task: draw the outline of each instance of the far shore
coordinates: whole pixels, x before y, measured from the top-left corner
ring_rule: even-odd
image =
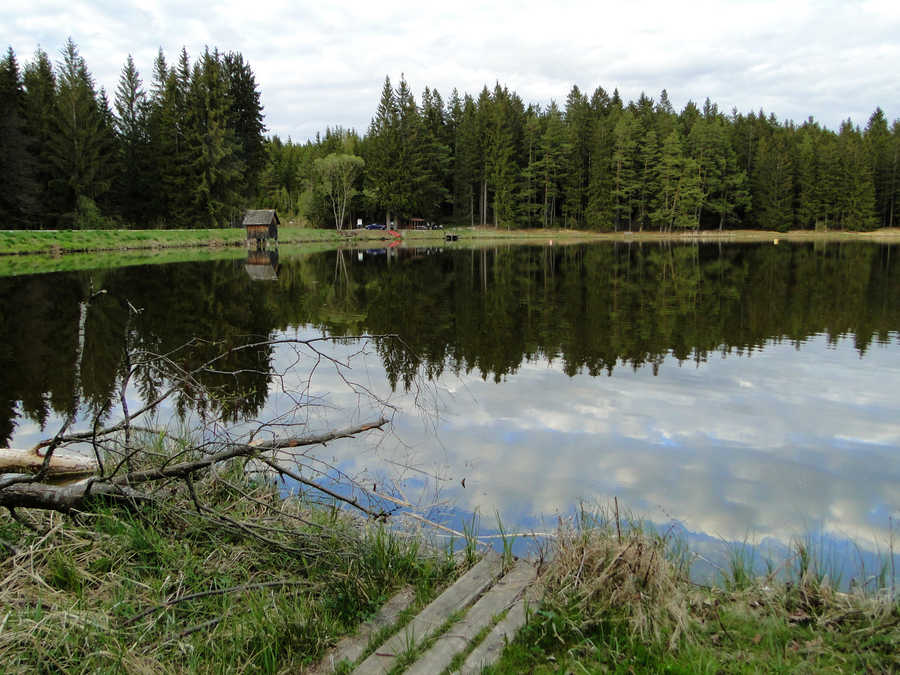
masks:
[[[489,226],[463,227],[448,227],[442,230],[400,230],[401,239],[406,243],[442,241],[449,232],[459,236],[459,240],[494,240],[531,242],[540,241],[552,242],[631,241],[647,242],[664,241],[744,242],[767,241],[864,241],[880,243],[900,243],[900,228],[886,228],[868,232],[795,230],[786,232],[758,230],[691,230],[682,232],[632,231],[606,232],[560,229],[506,229]],[[48,255],[59,256],[76,253],[143,251],[167,249],[241,247],[246,245],[244,230],[240,228],[183,230],[0,230],[0,256],[19,255]],[[279,229],[279,245],[329,245],[334,246],[393,241],[394,237],[384,230],[346,229],[341,231],[285,225]]]

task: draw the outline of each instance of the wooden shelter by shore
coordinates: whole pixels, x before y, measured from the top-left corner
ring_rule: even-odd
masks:
[[[277,242],[278,236],[278,225],[281,224],[275,209],[262,209],[260,210],[247,210],[244,215],[243,224],[246,229],[247,241],[250,242],[255,241],[258,248],[269,240],[273,240]]]

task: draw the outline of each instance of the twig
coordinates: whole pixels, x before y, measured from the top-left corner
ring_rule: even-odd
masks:
[[[619,509],[618,505],[617,496],[614,496],[615,514],[617,537],[618,542],[621,542],[621,531],[619,513]]]
[[[212,514],[210,520],[221,526],[224,523],[233,526],[251,537],[257,540],[275,547],[289,553],[295,553],[299,555],[306,555],[308,551],[286,545],[280,542],[266,537],[256,532],[248,525],[219,513],[212,509],[203,506],[203,511]],[[271,527],[266,529],[271,531]]]
[[[130,617],[122,623],[123,626],[128,626],[148,615],[175,605],[184,602],[200,598],[259,589],[295,585],[309,584],[308,580],[282,580],[280,581],[264,582],[235,586],[222,589],[217,589],[189,594],[177,597],[162,604],[144,610]]]
[[[187,474],[184,478],[186,483],[192,500],[198,512],[198,513],[202,513],[203,509],[199,501],[194,485],[191,475]]]
[[[105,469],[97,438],[97,433],[101,418],[106,411],[110,406],[110,401],[107,399],[95,416],[92,426],[93,435],[91,439],[91,445],[99,468],[99,472],[101,476],[105,474]]]
[[[714,607],[714,611],[719,625],[726,636],[730,640],[736,644],[737,642],[733,636],[728,630],[725,626],[722,620],[719,612],[718,607]]]
[[[365,431],[380,428],[389,422],[386,418],[382,418],[377,421],[363,424],[355,427],[299,438],[291,438],[271,441],[254,446],[246,444],[234,444],[228,449],[203,459],[174,465],[161,469],[155,469],[132,473],[115,480],[114,483],[137,483],[171,477],[178,477],[197,471],[226,460],[242,456],[255,455],[261,452],[286,448],[323,444],[333,440],[353,437]]]
[[[195,632],[215,626],[222,621],[226,617],[218,617],[190,627],[181,631],[170,639],[169,641],[183,638]]]
[[[388,514],[384,511],[376,512],[371,510],[360,504],[356,498],[351,499],[343,496],[315,482],[302,477],[301,475],[266,458],[260,457],[259,460],[302,484],[306,485],[326,494],[337,500],[357,508],[371,517],[376,518],[384,517]]]
[[[13,519],[20,524],[32,531],[39,534],[43,534],[46,532],[32,523],[26,518],[16,512],[14,507],[7,507],[7,509]]]
[[[447,532],[457,537],[465,539],[466,535],[463,533],[440,524],[430,520],[418,514],[411,512],[403,512],[402,515],[416,519],[428,525]]]
[[[222,482],[226,487],[239,494],[246,499],[262,506],[268,510],[270,510],[282,516],[286,516],[296,520],[308,526],[318,529],[323,529],[322,525],[303,518],[295,514],[285,512],[284,510],[276,508],[272,505],[255,498],[223,478],[219,477],[218,480]]]

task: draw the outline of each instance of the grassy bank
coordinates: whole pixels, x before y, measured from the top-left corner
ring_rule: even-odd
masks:
[[[691,556],[674,542],[642,532],[639,526],[625,526],[607,514],[583,519],[579,526],[562,530],[549,568],[543,577],[543,600],[534,606],[529,623],[505,651],[492,673],[551,672],[673,672],[694,673],[759,672],[798,673],[897,672],[900,667],[900,602],[885,589],[872,586],[849,594],[836,592],[809,551],[799,544],[784,568],[762,578],[753,577],[738,556],[722,574],[720,587],[702,587],[691,583],[687,574]]]
[[[0,277],[87,270],[110,269],[129,266],[222,260],[246,260],[247,252],[242,246],[214,247],[186,247],[83,252],[60,255],[45,254],[13,255],[0,256]],[[325,241],[302,244],[286,244],[279,247],[279,253],[284,256],[310,253],[338,248],[338,243]]]
[[[59,672],[89,673],[106,672],[294,672],[317,659],[329,645],[370,615],[397,589],[410,584],[416,591],[416,607],[424,605],[457,573],[451,558],[421,548],[418,540],[391,533],[376,525],[361,526],[340,510],[301,499],[282,500],[272,486],[249,483],[237,467],[226,473],[194,483],[203,512],[199,514],[186,490],[172,488],[158,503],[129,510],[104,506],[92,513],[66,516],[21,512],[40,532],[33,532],[4,512],[0,517],[0,539],[16,547],[0,545],[0,667],[4,673]]]
[[[0,231],[0,254],[29,254],[33,253],[54,254],[101,251],[114,251],[198,247],[244,246],[246,233],[243,228],[216,229],[162,230],[60,230],[56,231],[20,230]],[[282,229],[281,243],[319,242],[324,241],[339,242],[342,236],[334,231],[292,227]]]
[[[27,254],[55,255],[90,252],[147,250],[207,247],[237,247],[245,245],[245,234],[242,228],[174,230],[61,230],[57,231],[15,230],[0,231],[0,256]],[[629,232],[605,233],[576,230],[545,229],[509,230],[488,227],[463,227],[432,231],[403,230],[403,240],[411,244],[442,241],[448,232],[456,233],[463,240],[534,241],[721,241],[725,242],[764,241],[844,241],[857,240],[889,243],[900,242],[900,229],[884,229],[871,232],[825,232],[797,231],[784,233],[752,230],[694,231],[665,233],[653,232]],[[345,230],[340,232],[287,225],[279,229],[279,244],[353,244],[391,240],[390,236],[379,230]]]
[[[250,483],[239,470],[194,483],[198,500],[213,509],[199,515],[189,496],[174,488],[163,503],[129,510],[107,506],[87,515],[27,515],[42,532],[33,532],[6,514],[0,515],[0,538],[17,546],[16,553],[0,546],[0,659],[4,672],[292,672],[317,661],[328,647],[368,617],[399,587],[412,585],[417,599],[405,616],[412,616],[460,573],[451,557],[420,545],[420,540],[356,521],[329,505],[292,498],[284,501],[271,486]],[[738,556],[714,587],[698,586],[689,580],[690,553],[675,542],[603,513],[582,517],[577,526],[561,527],[531,604],[529,621],[489,672],[690,672],[896,672],[900,667],[900,603],[883,587],[869,586],[849,594],[836,592],[809,551],[798,545],[795,556],[766,577],[754,578]],[[266,536],[248,536],[243,521]]]

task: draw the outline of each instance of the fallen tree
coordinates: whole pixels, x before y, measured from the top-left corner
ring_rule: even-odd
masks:
[[[87,314],[92,300],[102,293],[91,290],[80,306],[74,404],[55,435],[43,440],[28,450],[0,449],[0,505],[15,515],[15,509],[38,509],[69,513],[88,510],[99,501],[131,505],[164,499],[180,488],[190,495],[198,512],[204,509],[195,492],[193,482],[236,461],[265,466],[270,474],[289,478],[305,488],[353,507],[371,518],[388,515],[364,488],[345,476],[341,487],[303,475],[304,449],[378,430],[384,431],[395,408],[352,377],[352,361],[373,341],[394,339],[394,335],[343,337],[340,342],[358,341],[359,349],[340,359],[332,354],[336,339],[325,336],[308,339],[269,336],[234,345],[197,338],[165,355],[129,345],[127,326],[122,371],[113,397],[90,416],[80,415],[79,384]],[[343,428],[326,428],[312,424],[311,410],[322,404],[311,388],[316,375],[325,365],[333,369],[339,383],[357,398],[357,409],[348,413],[353,423]],[[272,389],[291,404],[270,420],[248,422],[235,416],[233,403],[247,394],[246,378],[252,378],[255,385]],[[159,419],[164,403],[177,409],[183,418],[195,414],[194,426],[174,435]],[[128,408],[136,381],[145,397],[138,409]],[[279,370],[271,367],[276,349],[285,365]],[[370,419],[360,419],[363,399],[372,413]],[[110,423],[112,409],[118,408],[118,418]]]
[[[29,476],[10,476],[5,479],[5,484],[0,490],[0,506],[45,509],[66,512],[84,509],[92,498],[102,497],[129,502],[153,499],[135,487],[146,483],[168,479],[181,479],[187,482],[195,475],[219,463],[238,458],[257,458],[265,462],[272,462],[266,455],[285,448],[298,448],[323,444],[341,438],[349,438],[370,430],[383,428],[390,421],[383,417],[377,420],[348,428],[304,437],[290,437],[252,445],[236,443],[219,452],[199,459],[132,472],[113,477],[94,476],[58,483],[39,480],[39,477],[58,478],[73,463],[81,474],[86,462],[79,462],[71,456],[66,456],[56,471],[50,470],[54,464],[49,462],[47,471],[39,469]],[[302,478],[304,484],[349,504],[372,516],[382,516],[387,514],[368,509],[356,499],[349,499],[323,485]],[[18,457],[25,453],[17,451],[10,456]]]

